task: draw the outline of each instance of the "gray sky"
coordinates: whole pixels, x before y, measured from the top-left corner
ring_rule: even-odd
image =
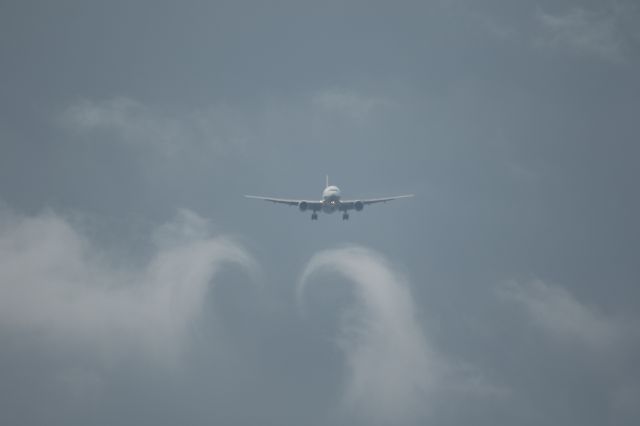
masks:
[[[223,2],[219,1],[3,1],[0,11],[0,424],[266,424],[613,425],[636,425],[640,417],[640,241],[638,183],[640,87],[640,4],[632,0],[577,1],[442,0],[438,1]],[[319,198],[326,173],[348,198],[414,193],[416,197],[355,212],[349,222],[324,214],[317,223],[296,209],[243,199],[242,194]]]

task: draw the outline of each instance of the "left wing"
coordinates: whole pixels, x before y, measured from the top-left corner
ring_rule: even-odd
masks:
[[[245,195],[246,198],[257,199],[268,201],[275,203],[279,203],[284,204],[297,206],[303,200],[284,199],[274,198],[259,196],[249,195]]]
[[[352,209],[361,210],[364,205],[379,203],[385,203],[389,201],[406,198],[410,198],[414,196],[413,194],[408,194],[402,195],[382,198],[378,198],[355,200],[345,200],[340,203],[341,210],[348,210]]]
[[[292,206],[298,206],[302,210],[307,210],[307,209],[315,211],[322,209],[322,202],[320,201],[297,200],[293,199],[284,199],[267,197],[250,195],[245,195],[246,198],[257,199],[271,202],[275,203],[284,204]]]

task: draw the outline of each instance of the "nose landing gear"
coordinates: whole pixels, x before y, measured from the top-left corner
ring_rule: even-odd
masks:
[[[317,213],[313,212],[315,213],[312,213],[311,218],[311,220],[317,220],[318,218],[318,217]]]
[[[345,212],[344,214],[343,212],[342,219],[344,220],[348,220],[349,218],[349,214]]]

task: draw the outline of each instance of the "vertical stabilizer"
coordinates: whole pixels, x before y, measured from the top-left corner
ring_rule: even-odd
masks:
[[[329,177],[330,176],[326,175],[326,186],[324,187],[328,187],[329,185]]]

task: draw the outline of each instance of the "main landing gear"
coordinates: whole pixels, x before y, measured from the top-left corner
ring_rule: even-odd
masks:
[[[345,212],[344,214],[343,212],[342,219],[344,220],[348,220],[349,218],[349,214]]]
[[[313,214],[312,212],[311,219],[312,220],[317,220],[318,218],[318,214],[314,212]]]

